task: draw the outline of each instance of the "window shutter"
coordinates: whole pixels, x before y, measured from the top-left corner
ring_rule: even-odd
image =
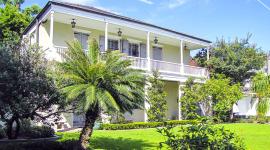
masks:
[[[128,55],[129,53],[129,44],[128,40],[122,40],[122,52]]]
[[[160,47],[153,47],[153,59],[156,60],[162,60],[162,48]]]
[[[100,36],[99,39],[99,44],[100,50],[101,52],[105,52],[105,37],[104,36]]]
[[[140,57],[142,58],[146,58],[146,44],[141,43],[140,46]]]

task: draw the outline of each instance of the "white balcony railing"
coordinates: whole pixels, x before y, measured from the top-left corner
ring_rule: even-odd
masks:
[[[175,63],[164,61],[154,60],[150,59],[150,64],[151,70],[158,70],[161,72],[165,73],[169,73],[177,75],[183,75],[201,77],[206,77],[208,76],[208,72],[206,68],[198,67],[194,66],[184,65],[183,66],[179,63]],[[145,58],[128,56],[125,58],[132,60],[132,67],[136,69],[138,69],[147,70],[148,64],[148,60]],[[68,47],[55,46],[56,53],[57,52],[60,56],[62,59],[64,54],[67,48]]]
[[[162,72],[168,72],[180,74],[181,66],[181,64],[169,62],[156,60],[151,60],[151,66],[152,70],[158,70]]]
[[[148,62],[146,58],[137,57],[127,56],[126,57],[126,58],[131,60],[132,62],[132,67],[136,69],[143,69],[143,70],[147,68],[147,66]]]
[[[183,69],[185,74],[187,75],[191,75],[200,76],[207,77],[208,75],[208,70],[206,68],[193,66],[186,65],[185,64]]]

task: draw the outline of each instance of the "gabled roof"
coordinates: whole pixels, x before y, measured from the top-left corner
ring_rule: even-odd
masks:
[[[190,35],[176,31],[166,28],[155,25],[148,23],[135,19],[120,15],[107,11],[100,9],[94,7],[77,4],[60,1],[52,0],[54,1],[49,1],[42,10],[36,17],[36,19],[39,19],[48,8],[52,5],[56,5],[69,8],[75,9],[83,11],[92,13],[106,16],[122,20],[140,24],[143,25],[155,28],[169,32],[194,39],[204,42],[209,43],[211,43],[211,41],[200,38]],[[30,29],[32,25],[34,25],[35,18],[25,30],[23,34],[24,34]]]

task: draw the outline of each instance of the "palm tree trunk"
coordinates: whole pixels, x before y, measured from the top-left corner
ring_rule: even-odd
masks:
[[[99,109],[95,109],[91,108],[86,112],[85,117],[85,124],[80,135],[79,141],[80,145],[80,149],[85,150],[86,150],[89,142],[89,140],[93,132],[93,130],[94,124],[96,120],[98,117],[99,113]]]

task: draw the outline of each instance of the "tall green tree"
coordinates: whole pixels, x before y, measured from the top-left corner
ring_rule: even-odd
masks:
[[[199,107],[199,103],[201,99],[201,96],[200,91],[202,86],[200,84],[196,83],[195,83],[193,78],[189,78],[185,83],[185,84],[182,88],[181,86],[181,91],[183,91],[183,94],[180,100],[181,104],[181,111],[182,119],[196,119],[198,118],[200,114],[198,114]]]
[[[230,115],[232,115],[232,109],[234,104],[243,96],[240,84],[231,84],[231,80],[223,75],[217,75],[206,81],[207,82],[203,84],[195,83],[194,79],[190,78],[182,89],[184,94],[180,100],[181,102],[181,107],[182,115],[184,119],[193,119],[198,118],[199,114],[198,113],[200,109],[202,115],[207,116],[212,116],[216,118],[221,121],[227,121],[230,119]]]
[[[3,46],[0,42],[0,112],[0,120],[6,124],[7,130],[7,135],[9,139],[17,138],[20,130],[21,121],[25,119],[31,119],[37,121],[44,121],[49,117],[59,117],[59,111],[64,109],[65,100],[62,97],[58,91],[52,77],[48,73],[49,68],[48,67],[42,51],[38,47],[34,46],[21,45],[16,49],[14,49],[9,46]],[[59,105],[58,109],[54,109],[53,105]]]
[[[252,91],[256,93],[255,97],[258,98],[257,111],[257,116],[260,118],[264,118],[269,110],[270,106],[270,76],[265,74],[261,72],[258,72],[252,79]]]
[[[0,8],[0,41],[5,42],[11,43],[11,44],[15,43],[16,44],[19,42],[20,38],[21,35],[23,31],[29,23],[31,21],[30,17],[19,11],[15,6],[11,5],[7,5],[3,8]]]
[[[3,42],[4,42],[9,45],[14,45],[18,44],[21,38],[23,32],[27,26],[39,12],[41,9],[38,5],[34,5],[29,7],[27,7],[23,10],[18,9],[18,7],[17,6],[12,4],[13,3],[8,3],[6,2],[4,7],[0,7],[0,41]]]
[[[20,9],[21,8],[21,4],[23,4],[25,0],[0,0],[0,5],[12,5],[16,7],[18,8],[16,9]]]
[[[266,57],[265,53],[260,50],[255,44],[250,44],[250,40],[251,36],[249,33],[246,38],[240,39],[237,38],[233,41],[226,42],[223,38],[217,40],[210,52],[210,60],[206,62],[206,52],[202,50],[197,54],[195,58],[201,66],[207,66],[212,74],[223,74],[227,77],[231,78],[233,83],[239,83],[243,84],[246,79],[250,79],[255,74],[255,70],[259,70],[263,67],[265,63]]]
[[[100,115],[101,111],[113,110],[123,112],[130,112],[134,109],[142,108],[144,102],[145,96],[144,92],[145,78],[141,71],[130,68],[131,64],[131,61],[122,59],[124,55],[117,51],[108,51],[104,54],[100,53],[98,44],[95,39],[92,39],[90,43],[89,50],[86,54],[78,41],[68,43],[68,49],[64,56],[65,60],[58,65],[59,73],[59,85],[69,101],[76,101],[78,109],[84,112],[85,116],[85,124],[81,132],[79,140],[82,149],[86,149],[90,138],[93,132],[93,127],[95,122]]]
[[[202,85],[201,92],[198,93],[202,96],[201,102],[203,102],[207,107],[212,109],[213,116],[214,116],[223,121],[228,121],[232,114],[233,103],[234,105],[238,100],[242,98],[243,95],[240,84],[235,84],[231,85],[231,81],[230,78],[223,77],[225,76],[223,75],[216,75],[215,78],[211,78],[211,79],[206,81],[206,83]]]
[[[153,122],[161,122],[166,120],[166,115],[168,108],[166,99],[167,94],[164,90],[164,81],[160,80],[159,73],[158,71],[153,71],[153,73],[151,77],[149,77],[149,85],[150,85],[147,92],[148,94],[148,99],[150,107],[147,111],[148,119],[148,121]]]

